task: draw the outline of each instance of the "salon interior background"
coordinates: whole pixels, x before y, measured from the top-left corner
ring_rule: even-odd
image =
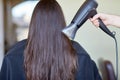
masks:
[[[23,2],[29,1],[29,0],[0,0],[0,66],[1,68],[2,61],[5,54],[8,49],[18,41],[19,41],[26,38],[27,37],[28,27],[32,10],[31,11],[30,8],[33,9],[37,1],[34,1],[34,5],[32,1],[32,5],[28,2],[26,6],[25,4],[24,7],[19,7],[18,11],[20,11],[20,9],[24,9],[21,11],[25,11],[29,10],[28,12],[22,14],[22,16],[16,15],[14,14],[18,14],[21,12],[12,11],[17,9],[15,7],[22,3]],[[98,63],[100,59],[109,60],[113,63],[114,68],[114,70],[116,66],[115,61],[115,45],[114,40],[102,31],[103,30],[98,29],[88,20],[78,31],[76,36],[75,39],[77,41],[85,48],[90,55],[92,59],[96,62],[99,68]],[[57,0],[60,4],[61,5],[64,12],[67,24],[68,25],[71,21],[79,8],[85,0]],[[98,0],[96,1],[100,4],[99,5],[97,9],[98,12],[101,12],[113,14],[120,15],[120,4],[119,6],[120,0]],[[118,53],[120,53],[120,29],[110,26],[109,25],[109,29],[112,31],[116,31],[116,36],[118,43]],[[119,58],[119,62],[120,64],[120,60]],[[119,68],[119,73],[120,71],[120,69]],[[120,67],[120,65],[118,66]],[[120,76],[120,72],[119,74]],[[31,1],[33,0],[30,0]],[[120,59],[120,56],[119,57]]]

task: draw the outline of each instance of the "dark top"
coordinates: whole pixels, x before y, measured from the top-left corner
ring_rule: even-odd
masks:
[[[25,75],[23,63],[24,59],[23,53],[25,48],[26,40],[25,40],[18,42],[15,46],[14,45],[12,49],[11,47],[11,49],[4,58],[0,74],[0,80],[26,80],[26,76]],[[101,78],[98,72],[98,70],[94,61],[92,60],[91,59],[89,55],[87,53],[77,42],[73,41],[72,40],[73,46],[75,49],[77,53],[78,59],[78,69],[75,75],[75,80],[101,80]]]

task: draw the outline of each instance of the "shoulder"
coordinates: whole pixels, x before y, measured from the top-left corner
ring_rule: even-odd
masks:
[[[89,54],[88,53],[78,42],[74,41],[72,41],[73,48],[74,48],[79,58],[80,57],[83,56],[81,57],[86,57],[90,58]]]
[[[5,56],[5,57],[14,56],[18,56],[22,55],[22,54],[24,51],[26,43],[26,40],[23,40],[16,43],[16,44],[12,46]]]
[[[81,65],[91,64],[91,60],[92,62],[91,58],[88,53],[78,42],[74,41],[72,41],[72,44],[76,52],[78,58],[78,62],[80,66]]]
[[[8,51],[3,60],[2,66],[1,70],[3,71],[0,71],[4,73],[4,69],[6,71],[7,70],[11,70],[12,71],[15,73],[17,73],[13,71],[15,71],[16,70],[20,72],[22,71],[23,73],[23,69],[24,55],[23,56],[24,51],[26,42],[26,40],[25,40],[18,42]]]
[[[78,67],[76,75],[76,80],[80,80],[78,79],[85,80],[101,80],[101,78],[98,72],[98,71],[97,67],[95,63],[91,58],[87,52],[78,42],[74,41],[72,41],[72,44],[77,54],[78,60]]]
[[[3,60],[1,69],[0,74],[0,80],[2,79],[3,80],[7,80],[9,79],[12,80],[10,79],[15,80],[25,80],[25,76],[24,67],[23,62],[24,64],[24,55],[23,55],[25,47],[26,41],[27,40],[23,40],[23,41],[18,42],[8,51]]]

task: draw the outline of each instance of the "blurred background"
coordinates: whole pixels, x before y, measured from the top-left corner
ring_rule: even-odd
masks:
[[[33,10],[38,1],[39,0],[0,0],[0,66],[1,68],[2,61],[7,52],[15,43],[19,41],[27,38],[29,24]],[[115,43],[113,39],[106,34],[101,30],[97,28],[88,20],[83,26],[79,29],[75,38],[75,41],[78,41],[89,54],[94,61],[96,62],[97,66],[99,69],[99,71],[103,78],[105,77],[102,73],[101,67],[102,69],[101,61],[106,61],[106,60],[111,62],[113,66],[114,72],[116,69],[116,64],[115,59],[116,61],[115,50]],[[85,0],[57,0],[61,6],[63,10],[65,17],[67,25],[70,23],[80,6],[82,5]],[[111,14],[120,15],[120,7],[119,2],[120,4],[120,0],[97,0],[98,4],[99,4],[97,9],[98,13],[100,12],[107,13]],[[115,31],[116,33],[116,37],[118,44],[118,53],[120,53],[120,29],[119,29],[112,26],[107,27],[112,31]],[[120,64],[120,60],[119,58],[119,62]],[[119,72],[120,72],[120,70],[119,68]],[[120,65],[118,66],[120,67]],[[120,59],[120,56],[119,57]]]

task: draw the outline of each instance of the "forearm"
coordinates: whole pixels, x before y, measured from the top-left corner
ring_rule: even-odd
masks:
[[[111,20],[109,24],[110,25],[115,26],[120,28],[120,16],[113,15],[109,15],[111,16],[111,19],[109,20]]]

